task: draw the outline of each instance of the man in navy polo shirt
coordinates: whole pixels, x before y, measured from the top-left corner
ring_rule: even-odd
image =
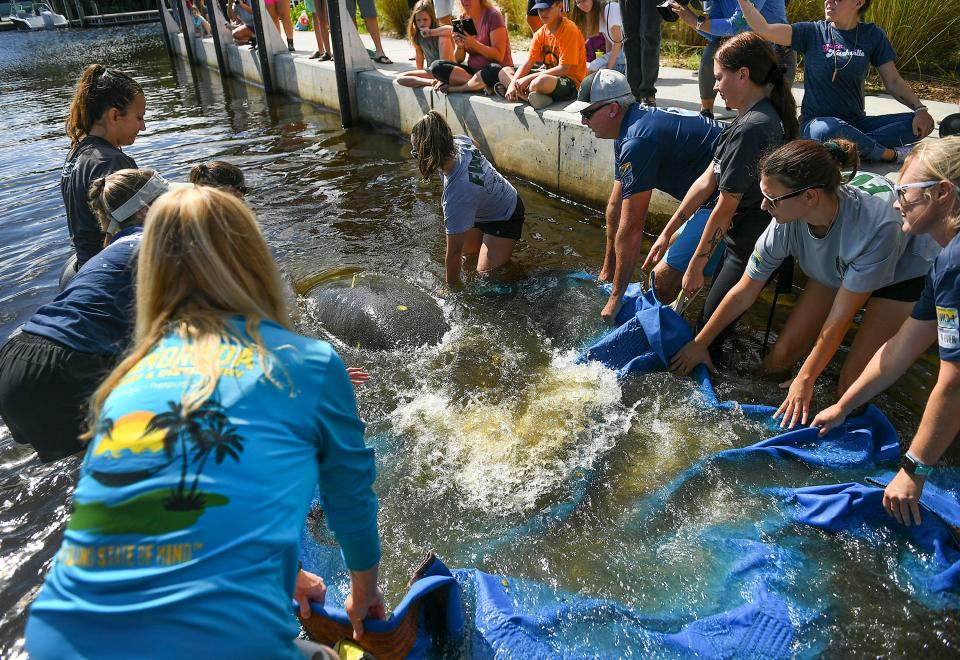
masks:
[[[613,282],[611,295],[601,315],[608,322],[613,323],[638,260],[646,217],[653,189],[658,189],[681,200],[689,188],[708,166],[722,128],[719,123],[692,112],[642,106],[635,102],[627,78],[616,70],[602,69],[583,80],[577,101],[564,108],[569,112],[580,112],[583,123],[599,138],[614,139],[615,168],[613,185],[606,211],[607,234],[605,255],[599,279]],[[698,244],[709,209],[696,230],[698,212],[688,221],[671,250],[655,271],[657,291],[662,300],[671,300],[677,295],[686,264]],[[719,261],[719,251],[713,257]],[[715,267],[713,259],[708,269]]]

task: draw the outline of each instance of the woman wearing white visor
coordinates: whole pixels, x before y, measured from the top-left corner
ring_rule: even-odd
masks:
[[[89,201],[106,236],[104,249],[88,261],[53,301],[40,307],[20,330],[16,330],[0,350],[0,412],[16,442],[33,446],[42,462],[50,462],[81,451],[78,435],[83,431],[89,397],[125,349],[131,337],[134,318],[133,276],[145,217],[151,204],[171,187],[189,184],[171,184],[151,169],[125,169],[95,180],[90,188]]]

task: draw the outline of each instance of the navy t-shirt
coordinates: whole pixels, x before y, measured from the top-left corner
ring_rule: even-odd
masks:
[[[937,257],[931,270],[927,276],[925,287],[912,313],[913,318],[923,321],[937,320],[939,353],[941,360],[960,362],[960,304],[960,235],[953,238]]]
[[[90,186],[94,180],[122,169],[137,168],[135,161],[104,139],[96,136],[86,136],[68,156],[62,170],[60,187],[66,211],[69,235],[77,255],[79,268],[102,249],[104,236],[97,219],[89,205],[88,198]]]
[[[634,103],[624,118],[620,136],[614,142],[615,166],[615,179],[622,184],[622,198],[626,199],[635,193],[658,189],[678,199],[682,199],[691,185],[708,167],[722,129],[722,124],[695,113],[663,108],[644,108]]]
[[[886,33],[873,23],[859,23],[855,29],[839,30],[826,21],[792,23],[792,37],[791,48],[804,56],[804,94],[801,113],[804,121],[819,117],[835,117],[848,122],[856,121],[864,117],[864,83],[871,64],[876,68],[897,58]]]
[[[142,224],[122,230],[116,235],[112,243],[84,265],[63,291],[51,302],[39,308],[23,327],[24,332],[44,337],[78,352],[109,356],[117,355],[126,348],[132,336],[134,320],[134,272],[142,235]]]

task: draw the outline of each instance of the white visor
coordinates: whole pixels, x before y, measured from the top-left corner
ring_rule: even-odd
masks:
[[[152,176],[135,195],[117,209],[110,213],[112,220],[117,223],[121,223],[128,219],[141,209],[149,205],[161,195],[175,188],[190,185],[169,182],[156,171]]]

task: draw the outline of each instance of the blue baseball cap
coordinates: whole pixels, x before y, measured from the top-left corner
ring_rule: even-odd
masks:
[[[531,9],[536,10],[547,9],[558,3],[564,0],[541,0],[534,5]]]

